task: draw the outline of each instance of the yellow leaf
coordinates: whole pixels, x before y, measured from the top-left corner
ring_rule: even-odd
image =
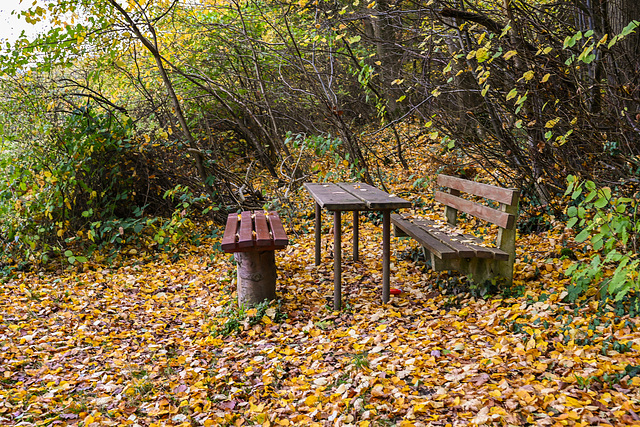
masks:
[[[517,55],[517,51],[513,50],[509,51],[504,54],[504,59],[507,60],[516,55]]]
[[[489,49],[483,48],[478,49],[475,54],[477,62],[483,62],[487,60],[490,56],[488,50]]]
[[[560,119],[559,117],[548,121],[545,125],[545,128],[552,128],[557,124]]]
[[[547,82],[550,77],[550,74],[548,73],[546,74],[545,74],[541,80],[542,83]]]
[[[527,350],[531,350],[535,348],[536,344],[535,338],[532,337],[527,343],[526,348]]]
[[[528,81],[530,80],[534,77],[535,73],[531,70],[524,73],[523,76],[527,82]]]

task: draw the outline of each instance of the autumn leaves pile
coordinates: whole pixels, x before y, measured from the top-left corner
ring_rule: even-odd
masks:
[[[365,219],[361,232],[361,261],[355,263],[346,257],[343,272],[344,310],[335,313],[331,308],[332,271],[330,223],[323,224],[323,247],[327,249],[321,267],[314,267],[311,203],[302,192],[295,201],[300,210],[286,218],[292,245],[277,254],[279,301],[255,308],[238,308],[234,302],[235,270],[231,257],[216,250],[217,238],[197,246],[185,245],[178,261],[142,251],[109,265],[86,264],[79,268],[18,273],[0,285],[0,425],[185,425],[262,425],[266,426],[309,425],[417,425],[629,425],[640,422],[640,335],[630,302],[603,304],[591,296],[572,304],[564,302],[568,283],[562,272],[572,262],[559,251],[572,242],[573,232],[553,218],[547,231],[519,236],[514,288],[482,296],[462,278],[429,272],[412,241],[393,239],[392,286],[403,290],[386,305],[381,304],[381,230],[374,218]],[[397,172],[398,181],[389,183],[396,193],[430,207],[429,189],[413,188],[407,175]],[[440,215],[429,208],[416,208],[416,214]],[[349,246],[351,230],[345,219],[345,245]]]

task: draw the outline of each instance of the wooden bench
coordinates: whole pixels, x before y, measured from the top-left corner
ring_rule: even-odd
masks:
[[[436,180],[439,186],[448,188],[448,192],[436,191],[435,200],[445,205],[445,213],[446,221],[433,221],[422,218],[414,218],[408,215],[392,215],[391,220],[396,231],[396,236],[410,236],[419,242],[426,250],[430,256],[433,269],[437,271],[450,270],[460,271],[477,283],[482,283],[493,278],[500,277],[512,284],[515,255],[516,221],[518,215],[519,189],[507,189],[440,174]],[[488,247],[480,238],[467,234],[463,234],[455,229],[460,211],[499,226],[496,247]],[[461,197],[462,193],[494,201],[499,203],[498,209]]]
[[[237,282],[238,304],[248,306],[254,305],[264,301],[274,299],[276,295],[276,277],[275,250],[285,248],[288,244],[288,239],[280,218],[276,212],[252,211],[246,211],[239,214],[228,214],[226,226],[222,241],[222,250],[228,253],[233,253],[238,265],[237,274]]]

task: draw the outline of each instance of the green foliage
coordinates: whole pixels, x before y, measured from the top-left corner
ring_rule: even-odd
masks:
[[[32,257],[46,261],[51,254],[62,255],[71,263],[86,261],[86,257],[73,252],[74,243],[87,237],[94,242],[99,238],[106,238],[106,227],[94,227],[98,223],[107,223],[115,217],[130,214],[132,195],[130,191],[133,179],[129,170],[135,156],[132,152],[130,123],[126,120],[119,121],[115,116],[94,113],[90,107],[83,107],[63,116],[36,134],[34,138],[23,143],[13,142],[8,143],[10,155],[5,150],[0,160],[0,165],[5,175],[0,187],[0,214],[4,219],[2,225],[3,253],[17,255],[21,253],[27,260]]]
[[[256,325],[262,322],[265,316],[277,323],[283,323],[288,317],[286,313],[282,311],[282,302],[278,301],[274,306],[270,301],[266,300],[250,308],[248,308],[243,305],[238,308],[234,301],[231,301],[229,306],[224,309],[223,313],[225,320],[223,324],[212,329],[211,333],[215,336],[226,336],[240,332],[244,327],[248,328]]]
[[[597,188],[592,181],[579,181],[575,176],[569,176],[568,180],[569,184],[565,195],[570,196],[575,203],[567,208],[568,227],[577,227],[580,231],[576,237],[577,243],[589,242],[597,253],[592,258],[590,262],[575,262],[567,269],[566,274],[572,277],[572,285],[568,290],[568,299],[573,301],[591,286],[597,286],[619,300],[632,290],[638,290],[640,286],[638,271],[640,261],[637,257],[637,241],[640,231],[640,223],[638,219],[638,198],[616,197],[609,187]]]

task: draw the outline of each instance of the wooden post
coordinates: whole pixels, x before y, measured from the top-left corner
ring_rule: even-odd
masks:
[[[497,267],[499,276],[506,278],[508,284],[512,286],[513,280],[513,268],[515,261],[517,227],[516,227],[518,211],[519,197],[519,193],[514,195],[514,200],[511,205],[501,204],[501,211],[517,216],[512,229],[499,228],[497,240],[497,247],[506,252],[509,253],[509,260],[507,261],[499,262]]]
[[[276,295],[276,281],[277,277],[274,250],[260,252],[256,251],[242,252],[237,252],[234,254],[237,264],[237,282],[238,304],[247,307],[261,303],[266,299],[269,300],[275,299]]]
[[[383,216],[383,288],[382,292],[383,296],[383,303],[387,303],[389,301],[390,289],[390,210],[382,210]]]
[[[445,206],[445,216],[447,219],[448,224],[454,227],[456,226],[457,222],[457,209],[454,208],[449,206]],[[458,196],[460,195],[460,191],[459,190],[450,188],[448,192],[450,194],[454,196]]]
[[[353,260],[358,262],[359,256],[359,211],[354,210],[353,213]]]
[[[334,211],[334,283],[334,310],[340,310],[341,306],[341,211]]]
[[[320,265],[321,259],[321,208],[319,204],[315,202],[315,262],[316,266]]]

